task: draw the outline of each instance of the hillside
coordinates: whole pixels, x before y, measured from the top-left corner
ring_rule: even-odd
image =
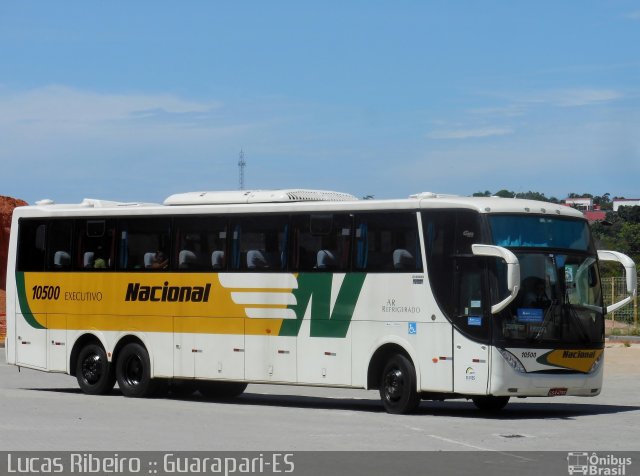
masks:
[[[6,268],[7,264],[8,248],[11,220],[13,209],[19,206],[29,205],[25,201],[0,195],[0,342],[4,342],[5,330],[5,322],[6,302],[5,298],[6,278]]]

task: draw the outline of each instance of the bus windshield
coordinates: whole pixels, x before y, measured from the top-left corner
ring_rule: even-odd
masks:
[[[540,216],[496,215],[489,217],[494,244],[508,248],[514,247],[567,249],[581,251],[593,251],[587,222],[582,220],[571,220],[563,218]]]
[[[521,288],[515,300],[496,320],[497,332],[494,337],[508,345],[544,345],[560,346],[564,345],[585,346],[603,343],[603,306],[600,277],[587,223],[583,221],[544,217],[503,215],[490,218],[494,244],[512,249],[520,262]]]

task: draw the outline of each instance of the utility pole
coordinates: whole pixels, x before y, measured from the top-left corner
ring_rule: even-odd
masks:
[[[244,153],[242,149],[241,150],[239,156],[238,166],[239,168],[239,188],[240,190],[244,190],[244,169],[246,165],[246,162],[244,158]]]

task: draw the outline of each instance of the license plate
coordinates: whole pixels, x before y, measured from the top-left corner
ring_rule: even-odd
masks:
[[[548,395],[550,397],[559,396],[563,396],[567,394],[568,389],[566,388],[553,388],[549,390]]]

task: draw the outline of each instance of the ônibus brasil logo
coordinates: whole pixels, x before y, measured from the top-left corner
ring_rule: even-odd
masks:
[[[569,452],[567,456],[568,471],[569,475],[580,474],[587,476],[625,476],[627,467],[633,463],[631,457],[622,457],[611,454],[607,454],[603,456],[594,452],[590,454],[587,452]]]

